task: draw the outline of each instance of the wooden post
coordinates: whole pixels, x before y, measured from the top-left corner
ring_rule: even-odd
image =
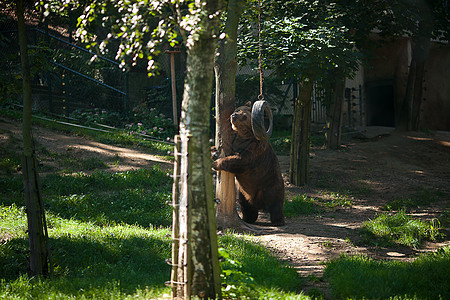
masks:
[[[345,85],[345,83],[343,79],[336,78],[336,80],[333,86],[333,92],[330,113],[330,119],[327,123],[328,127],[327,136],[327,147],[334,150],[338,149],[340,145],[341,139],[342,116],[343,106],[343,96]]]
[[[173,116],[173,121],[174,125],[178,125],[177,101],[176,88],[175,64],[174,55],[175,53],[179,53],[182,51],[178,50],[166,50],[165,53],[169,53],[170,55],[171,75],[171,80],[172,96]]]
[[[309,162],[310,148],[311,123],[312,103],[312,91],[313,85],[311,80],[303,81],[302,84],[300,94],[302,105],[301,132],[300,142],[299,157],[299,171],[298,185],[302,186],[308,183]]]
[[[16,11],[18,22],[19,43],[22,68],[23,82],[23,126],[22,130],[23,140],[23,153],[22,166],[24,189],[24,194],[27,210],[28,231],[30,252],[30,276],[45,276],[49,274],[48,236],[43,205],[40,190],[36,158],[33,149],[33,144],[31,132],[32,110],[32,103],[30,66],[28,56],[24,14],[23,0],[18,0],[16,3]]]
[[[179,215],[179,207],[180,203],[179,198],[179,189],[180,167],[181,158],[180,143],[180,138],[178,134],[175,139],[174,159],[175,158],[174,164],[173,179],[173,193],[172,198],[173,214],[172,237],[172,261],[171,259],[172,267],[171,276],[172,300],[178,295],[183,295],[182,285],[178,284],[178,274],[180,266],[179,261],[180,242]]]
[[[216,198],[220,201],[217,207],[217,215],[218,223],[221,227],[230,228],[236,227],[240,224],[238,216],[236,212],[236,196],[235,177],[232,173],[224,171],[217,171],[216,190]]]
[[[49,266],[48,235],[46,225],[45,215],[40,191],[39,180],[37,172],[37,162],[35,157],[33,154],[31,157],[23,156],[22,167],[25,199],[27,210],[27,218],[30,254],[30,276],[42,275],[47,276],[49,273]]]
[[[295,99],[295,109],[292,133],[292,139],[290,161],[290,179],[293,184],[302,186],[306,184],[308,180],[309,159],[310,141],[311,112],[312,106],[312,98],[311,100],[313,84],[311,79],[306,78],[302,80],[301,87],[300,96]]]

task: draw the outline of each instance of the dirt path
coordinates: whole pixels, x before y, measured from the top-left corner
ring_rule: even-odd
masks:
[[[287,225],[279,228],[270,226],[267,216],[262,214],[253,228],[255,238],[267,246],[281,259],[287,261],[298,270],[301,275],[308,278],[305,289],[316,288],[329,295],[326,282],[320,279],[323,273],[324,262],[343,253],[353,254],[362,253],[378,259],[412,260],[419,252],[433,250],[445,244],[449,244],[449,237],[442,243],[428,243],[422,249],[398,248],[390,249],[360,244],[359,229],[363,222],[375,217],[383,205],[395,199],[408,198],[419,190],[444,192],[445,196],[424,209],[418,209],[412,212],[418,217],[425,219],[435,218],[445,211],[449,211],[450,183],[450,132],[437,132],[432,135],[413,133],[400,134],[391,132],[385,135],[374,134],[370,139],[358,140],[354,139],[348,142],[338,151],[332,151],[316,148],[311,150],[310,171],[310,183],[304,187],[292,186],[287,180],[289,165],[289,157],[280,157],[280,162],[286,181],[286,191],[288,202],[295,196],[305,194],[311,197],[323,199],[334,197],[339,193],[348,197],[352,204],[349,208],[338,207],[325,209],[317,214],[287,219]],[[172,168],[172,164],[156,156],[144,153],[139,149],[132,149],[99,143],[77,136],[63,134],[39,127],[35,127],[34,134],[37,144],[37,153],[44,165],[56,165],[55,155],[61,155],[73,161],[94,157],[105,162],[109,170],[115,171],[146,167],[156,164],[168,169]],[[0,148],[8,146],[11,139],[20,139],[20,124],[7,119],[0,118]]]
[[[382,212],[380,208],[392,200],[410,197],[419,191],[441,191],[446,195],[428,207],[411,211],[415,216],[427,220],[438,217],[450,208],[450,132],[436,132],[433,136],[417,133],[400,134],[392,132],[387,135],[376,135],[370,139],[349,141],[339,152],[322,149],[312,149],[310,164],[310,183],[304,187],[297,187],[289,184],[287,180],[289,169],[289,157],[280,157],[282,171],[285,175],[288,199],[305,194],[311,197],[323,199],[340,193],[349,196],[353,204],[350,208],[336,207],[311,216],[301,216],[294,219],[288,219],[286,226],[278,228],[270,227],[267,217],[260,222],[257,235],[260,240],[282,259],[287,261],[298,270],[301,275],[308,278],[306,289],[317,288],[326,295],[330,295],[325,281],[320,280],[327,260],[338,257],[343,253],[352,254],[364,254],[377,259],[390,259],[410,261],[421,252],[434,250],[441,246],[450,244],[450,236],[448,228],[443,230],[447,233],[446,241],[439,243],[427,243],[422,249],[400,248],[384,248],[373,246],[361,245],[361,238],[358,230],[362,224]]]
[[[172,163],[158,156],[146,153],[138,148],[131,148],[116,146],[98,142],[79,136],[51,130],[41,127],[35,126],[33,129],[33,135],[35,139],[35,144],[36,152],[41,163],[49,169],[55,169],[60,170],[63,168],[55,157],[63,157],[67,163],[90,159],[106,162],[107,169],[114,172],[140,168],[149,168],[155,163],[166,169],[172,169]],[[11,143],[14,147],[21,146],[21,124],[7,119],[0,118],[0,148],[7,143],[12,137],[19,140],[15,143]]]

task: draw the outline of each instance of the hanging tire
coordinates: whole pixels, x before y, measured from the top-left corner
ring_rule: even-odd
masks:
[[[253,133],[258,140],[267,140],[271,136],[273,127],[273,118],[269,103],[264,100],[258,100],[253,104],[252,109],[252,117],[251,121]]]

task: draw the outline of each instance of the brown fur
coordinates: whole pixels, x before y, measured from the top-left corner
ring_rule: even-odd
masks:
[[[252,132],[251,123],[251,101],[246,104],[236,109],[230,118],[235,135],[232,145],[233,154],[229,156],[215,160],[212,166],[217,170],[224,170],[235,174],[238,183],[239,191],[239,202],[243,216],[244,221],[250,223],[254,223],[258,216],[258,210],[264,210],[270,213],[272,224],[279,226],[285,224],[283,211],[284,195],[284,183],[282,178],[278,160],[271,146],[267,140],[257,140]]]

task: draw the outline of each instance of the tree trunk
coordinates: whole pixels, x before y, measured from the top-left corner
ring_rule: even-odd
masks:
[[[395,114],[397,116],[395,121],[396,125],[396,129],[400,131],[410,131],[411,129],[412,104],[414,95],[414,83],[416,76],[416,64],[414,58],[411,61],[409,68],[405,94],[402,104],[399,111]]]
[[[340,146],[341,139],[342,116],[345,82],[343,79],[336,78],[334,85],[331,92],[331,97],[330,114],[328,123],[327,142],[328,148],[335,150]]]
[[[428,57],[429,50],[430,44],[430,37],[423,37],[418,40],[414,48],[415,64],[416,71],[415,69],[414,87],[413,89],[414,91],[412,99],[411,122],[411,129],[415,131],[419,130],[420,124],[420,113],[423,95],[423,87],[425,68],[426,61]]]
[[[425,1],[419,1],[416,5],[421,12],[418,31],[413,37],[414,45],[412,52],[412,58],[410,64],[405,95],[402,105],[400,105],[400,111],[396,114],[398,118],[396,121],[396,129],[402,131],[418,130],[420,126],[420,113],[423,97],[423,85],[425,69],[425,65],[428,58],[430,45],[433,20],[433,16],[429,6]]]
[[[295,99],[294,116],[292,132],[291,157],[290,158],[290,179],[293,184],[301,186],[307,184],[308,180],[309,164],[310,140],[311,117],[312,101],[312,96],[313,82],[308,77],[302,80],[300,92],[300,96]]]
[[[235,78],[237,70],[237,63],[236,59],[237,51],[237,31],[243,0],[229,0],[227,8],[227,18],[224,31],[228,36],[219,43],[217,55],[215,61],[216,95],[216,146],[219,151],[219,157],[224,157],[232,154],[231,143],[232,145],[232,130],[230,120],[230,116],[233,112],[235,108]],[[236,227],[241,223],[236,211],[236,198],[235,179],[233,174],[225,171],[218,171],[216,185],[216,197],[219,201],[217,208],[217,223],[219,227],[229,228],[230,227]]]
[[[216,43],[213,34],[217,34],[219,20],[217,16],[210,19],[220,8],[220,0],[214,1],[210,0],[203,6],[200,1],[196,1],[197,8],[202,10],[200,17],[201,27],[187,39],[187,72],[183,98],[180,128],[181,150],[180,195],[180,244],[185,248],[180,251],[187,253],[178,260],[184,271],[179,273],[178,283],[185,286],[184,293],[175,297],[187,298],[194,297],[214,299],[221,296],[220,271],[218,259],[217,238],[214,205],[212,173],[209,140],[209,127],[210,103],[213,80],[213,65]]]
[[[18,0],[16,3],[16,12],[18,20],[19,45],[22,68],[23,84],[23,126],[22,130],[23,138],[23,153],[22,166],[25,200],[26,204],[30,254],[30,276],[46,276],[49,272],[48,234],[40,189],[39,178],[37,171],[37,161],[33,149],[33,144],[31,130],[32,106],[30,68],[28,57],[25,25],[23,0]]]
[[[428,56],[430,44],[430,37],[423,37],[417,39],[413,49],[413,53],[409,69],[408,78],[406,88],[405,96],[396,122],[396,126],[397,130],[404,131],[418,130],[420,126],[420,113],[423,95],[423,85],[425,69],[425,66]]]

